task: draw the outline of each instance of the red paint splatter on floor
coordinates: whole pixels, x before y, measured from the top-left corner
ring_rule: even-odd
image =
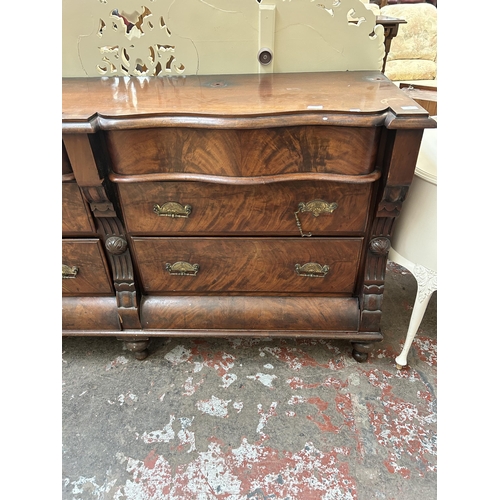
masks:
[[[390,452],[388,459],[384,462],[389,472],[401,474],[405,478],[410,478],[410,468],[403,463],[409,461],[420,476],[424,476],[426,472],[435,471],[436,468],[432,459],[437,455],[437,444],[436,435],[430,424],[434,424],[437,420],[435,404],[435,398],[427,391],[418,391],[417,395],[422,404],[420,405],[407,401],[395,396],[390,382],[392,378],[402,376],[399,372],[395,374],[382,370],[367,370],[366,375],[371,384],[382,389],[378,404],[374,403],[367,403],[370,419],[374,434],[379,444]],[[420,375],[406,373],[407,379],[420,380]]]
[[[300,389],[311,389],[319,387],[332,387],[336,389],[346,388],[348,384],[347,380],[343,382],[336,378],[332,377],[328,378],[322,382],[314,383],[306,383],[298,377],[293,377],[287,380],[287,382],[293,390]]]
[[[418,358],[433,368],[437,368],[437,340],[434,338],[425,337],[421,337],[417,335],[415,338],[412,346],[414,349]]]
[[[316,424],[322,432],[332,432],[336,434],[340,432],[340,427],[333,425],[331,419],[325,412],[330,404],[318,397],[311,397],[306,400],[306,402],[313,405],[317,407],[318,411],[317,415],[308,415],[306,418]]]
[[[303,351],[295,348],[285,347],[263,347],[262,351],[270,354],[280,361],[286,364],[290,368],[295,371],[297,371],[305,367],[319,367],[328,368],[328,365],[318,363],[316,360]]]
[[[356,483],[350,472],[348,464],[341,459],[349,454],[349,449],[344,447],[335,448],[327,452],[319,451],[312,443],[308,443],[298,452],[281,451],[258,444],[251,444],[244,438],[239,447],[231,449],[222,442],[214,438],[210,443],[206,452],[199,453],[198,457],[190,463],[178,466],[174,472],[167,461],[161,456],[152,451],[143,462],[129,458],[127,468],[128,472],[132,474],[133,480],[126,483],[121,489],[121,494],[136,500],[185,500],[197,498],[233,500],[240,500],[254,498],[287,498],[310,500],[357,500]]]

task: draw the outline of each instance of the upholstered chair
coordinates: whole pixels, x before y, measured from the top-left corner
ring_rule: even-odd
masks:
[[[430,81],[437,80],[437,8],[429,3],[411,3],[403,4],[386,5],[380,9],[381,15],[403,19],[407,22],[399,26],[398,34],[392,41],[385,69],[385,76],[394,81]]]

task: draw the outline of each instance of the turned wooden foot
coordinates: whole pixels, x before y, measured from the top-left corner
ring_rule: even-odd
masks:
[[[373,343],[366,343],[352,342],[353,348],[352,355],[355,360],[361,363],[366,362],[368,358],[368,354],[373,348]]]
[[[131,341],[120,339],[124,341],[124,344],[127,349],[134,354],[135,359],[139,360],[143,360],[148,357],[149,353],[147,349],[150,343],[150,339],[135,340]]]

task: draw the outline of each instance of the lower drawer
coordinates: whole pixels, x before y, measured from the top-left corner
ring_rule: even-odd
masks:
[[[89,239],[64,239],[62,245],[62,263],[63,267],[62,288],[63,295],[69,295],[114,294],[114,292],[105,257],[100,240],[96,238]]]
[[[350,333],[357,332],[359,327],[359,311],[357,297],[291,296],[282,297],[256,296],[151,296],[143,297],[141,305],[141,318],[143,329],[149,333],[155,330],[164,330],[166,336],[263,336],[295,337],[304,336],[319,338],[344,338]]]
[[[132,239],[133,248],[140,279],[145,293],[163,293],[167,294],[224,292],[247,293],[303,293],[350,294],[354,291],[362,246],[363,238],[292,238],[288,239],[282,238],[137,238]]]
[[[117,302],[115,297],[94,297],[63,297],[62,302],[62,325],[63,335],[72,334],[78,334],[78,332],[86,332],[86,334],[92,334],[94,332],[113,331],[120,332],[122,329],[117,306]]]

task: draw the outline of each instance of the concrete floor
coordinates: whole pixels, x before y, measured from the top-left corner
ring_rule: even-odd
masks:
[[[397,371],[394,360],[402,346],[416,293],[416,280],[403,268],[389,262],[383,308],[383,342],[377,345],[365,365],[353,361],[349,342],[316,340],[214,339],[154,339],[147,360],[138,362],[113,338],[63,338],[62,430],[63,500],[244,500],[429,500],[437,498],[437,352],[437,293],[433,296],[409,355],[407,368]]]

